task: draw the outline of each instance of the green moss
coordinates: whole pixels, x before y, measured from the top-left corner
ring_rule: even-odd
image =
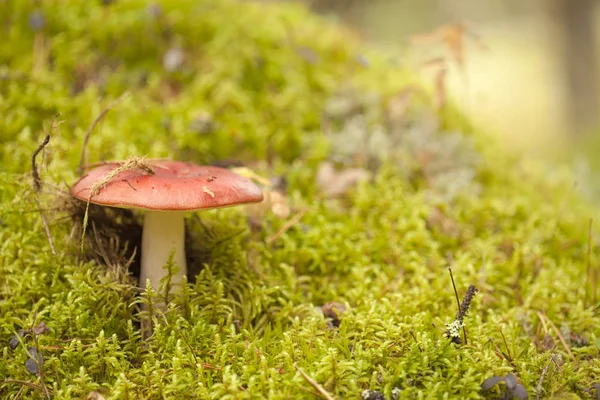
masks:
[[[437,114],[420,94],[400,116],[389,110],[417,81],[381,54],[368,54],[368,66],[359,61],[367,52],[349,32],[315,17],[297,5],[273,5],[225,0],[165,0],[152,5],[133,0],[103,6],[100,2],[0,1],[0,201],[0,398],[40,398],[79,399],[94,391],[113,399],[170,398],[313,398],[316,393],[294,366],[300,368],[337,398],[358,398],[365,388],[389,394],[397,386],[403,398],[475,398],[498,395],[500,388],[480,393],[480,382],[491,376],[515,372],[533,397],[543,374],[542,397],[581,396],[599,379],[598,345],[600,322],[586,276],[589,219],[598,214],[577,197],[569,173],[544,171],[530,162],[504,155],[452,108]],[[154,334],[142,341],[139,303],[151,303],[158,293],[143,295],[114,268],[87,254],[79,261],[73,206],[67,204],[67,185],[75,180],[83,136],[102,108],[126,91],[131,93],[111,110],[93,132],[87,149],[89,163],[138,155],[169,157],[203,163],[232,160],[246,164],[267,176],[286,176],[292,213],[305,212],[301,220],[280,234],[287,221],[267,211],[250,227],[246,208],[211,211],[187,220],[191,281],[181,292],[169,293],[169,312],[152,311]],[[325,199],[316,178],[319,165],[328,159],[341,168],[367,167],[374,179],[358,184],[343,198]],[[446,268],[450,259],[460,294],[472,283],[480,289],[465,320],[469,344],[455,345],[442,335],[456,313],[456,303]],[[36,205],[30,173],[31,157],[58,111],[62,121],[38,160],[44,185],[39,199],[48,219],[58,255],[52,255]],[[24,368],[34,338],[25,336],[14,350],[8,345],[12,337],[42,321],[50,330],[36,337],[45,361],[37,377]],[[331,330],[317,307],[333,300],[347,305],[340,328]],[[182,63],[165,69],[162,59],[168,51],[182,51]],[[35,32],[29,22],[34,11],[44,16],[45,25]],[[571,356],[548,321],[563,329]],[[581,348],[567,331],[588,339]],[[594,247],[590,260],[595,267],[599,256]]]

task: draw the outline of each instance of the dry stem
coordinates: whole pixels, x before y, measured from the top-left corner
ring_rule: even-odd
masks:
[[[78,175],[81,176],[83,172],[83,166],[85,161],[86,151],[86,147],[90,136],[92,132],[96,126],[100,121],[110,110],[115,104],[127,96],[130,92],[125,92],[119,97],[111,102],[98,116],[92,123],[85,134],[82,146],[79,165],[78,168]]]

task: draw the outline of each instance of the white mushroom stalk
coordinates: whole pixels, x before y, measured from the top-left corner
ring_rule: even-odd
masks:
[[[180,286],[187,271],[185,252],[185,241],[184,212],[172,211],[161,211],[147,210],[144,214],[141,253],[140,287],[146,288],[148,279],[152,288],[156,290],[160,289],[160,282],[168,273],[166,269],[169,258],[173,252],[173,263],[177,270],[172,274],[169,284],[171,287]]]

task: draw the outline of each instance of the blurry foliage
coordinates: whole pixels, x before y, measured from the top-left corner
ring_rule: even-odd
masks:
[[[368,53],[347,31],[315,18],[297,4],[274,5],[226,0],[179,0],[151,3],[134,0],[94,2],[0,1],[0,147],[0,380],[0,398],[179,398],[313,398],[313,390],[297,367],[336,398],[356,398],[367,389],[395,398],[478,398],[483,380],[512,373],[529,392],[539,387],[545,395],[583,394],[597,381],[599,321],[595,307],[583,303],[592,286],[585,273],[588,261],[597,268],[597,249],[587,255],[587,221],[596,213],[568,192],[572,177],[563,173],[542,174],[527,160],[514,160],[503,154],[448,103],[439,111],[410,75],[398,69],[385,55]],[[103,108],[126,91],[132,93],[109,112],[93,132],[88,146],[89,162],[145,155],[250,166],[261,174],[286,180],[279,188],[291,212],[288,220],[268,207],[252,222],[241,208],[211,211],[187,220],[187,248],[194,279],[172,297],[167,312],[153,311],[154,335],[143,341],[139,327],[139,302],[153,303],[155,291],[139,297],[139,289],[99,256],[88,262],[77,261],[77,232],[73,232],[65,186],[74,180],[84,133]],[[446,270],[450,258],[460,294],[472,283],[480,290],[464,320],[469,337],[468,345],[454,345],[442,333],[458,312]],[[48,216],[58,255],[52,256],[34,200],[29,165],[48,124],[58,111],[62,122],[37,160],[43,188],[38,197]],[[332,199],[316,183],[319,166],[331,162],[339,173],[361,170],[369,173]],[[541,346],[548,334],[559,344],[561,332],[546,330],[547,320],[568,328],[569,338],[585,337],[587,342],[570,338],[573,348]],[[47,328],[33,347],[24,334],[42,321]],[[542,374],[549,361],[564,359],[554,373]],[[124,224],[135,225],[135,214],[115,215]],[[344,315],[324,313],[331,301]],[[28,346],[36,348],[34,371]]]

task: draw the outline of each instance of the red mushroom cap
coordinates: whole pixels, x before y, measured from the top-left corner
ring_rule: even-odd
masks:
[[[262,201],[263,195],[260,189],[251,180],[226,169],[210,166],[200,166],[183,162],[164,160],[144,161],[155,173],[150,174],[142,169],[134,169],[123,171],[107,181],[91,199],[91,203],[115,207],[170,211],[208,209]],[[105,179],[114,170],[123,164],[114,162],[102,165],[88,172],[71,189],[71,195],[86,202],[93,187]]]

